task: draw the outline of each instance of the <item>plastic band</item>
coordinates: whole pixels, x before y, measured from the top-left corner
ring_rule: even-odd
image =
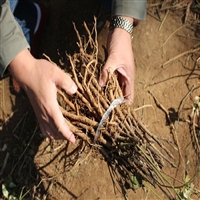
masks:
[[[100,135],[100,129],[102,128],[103,124],[109,116],[112,110],[119,104],[126,102],[126,98],[125,100],[124,97],[120,97],[116,99],[111,103],[111,104],[104,114],[97,128],[94,139],[94,142],[95,144],[97,139]]]

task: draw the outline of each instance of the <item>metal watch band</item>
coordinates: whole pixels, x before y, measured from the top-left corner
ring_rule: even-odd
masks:
[[[133,36],[133,24],[128,20],[122,17],[116,16],[112,18],[111,21],[110,25],[110,29],[117,28],[121,28],[125,30]]]

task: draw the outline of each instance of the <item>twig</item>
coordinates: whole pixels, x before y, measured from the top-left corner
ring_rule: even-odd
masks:
[[[170,59],[166,62],[160,65],[158,68],[163,67],[164,69],[164,66],[179,58],[185,55],[197,52],[198,51],[200,51],[200,48],[195,48],[197,49],[191,49],[193,50],[186,51]]]
[[[2,175],[5,168],[10,154],[9,153],[8,151],[6,154],[6,156],[4,160],[3,165],[1,170],[0,175]]]
[[[65,110],[60,106],[60,109],[63,115],[71,119],[72,120],[83,122],[83,123],[88,124],[95,127],[95,125],[96,127],[98,123],[95,121],[88,118],[84,116],[78,116],[69,112],[68,112]]]
[[[143,109],[147,107],[152,107],[153,109],[153,106],[151,105],[145,105],[138,108],[135,108],[134,111],[137,111]]]
[[[190,8],[193,2],[192,0],[190,3],[188,3],[186,11],[184,23],[186,23],[190,12]]]
[[[71,104],[73,103],[67,98],[66,97],[61,90],[59,90],[57,91],[60,96],[62,97],[66,104],[70,106],[70,108],[74,111],[76,111],[76,109],[74,105],[75,104]]]
[[[178,109],[177,113],[178,111],[178,117],[180,113],[184,102],[187,98],[192,92],[195,88],[194,85],[192,87],[181,101],[180,105],[179,105]]]
[[[159,31],[160,31],[166,19],[169,12],[169,11],[168,9],[163,20],[162,21],[161,26],[160,24]]]
[[[193,131],[191,132],[193,132],[193,136],[195,140],[196,146],[198,150],[198,153],[200,153],[200,148],[198,140],[195,126],[195,122],[196,112],[195,112],[193,117],[192,126]]]
[[[194,40],[200,41],[200,39],[195,37],[193,37],[186,35],[181,34],[177,34],[178,36],[183,37]]]
[[[53,62],[50,58],[50,57],[43,53],[42,55],[51,63],[57,66],[57,64]]]
[[[73,171],[76,167],[82,163],[87,159],[88,159],[88,158],[92,152],[92,149],[90,149],[90,150],[85,157],[80,159],[81,158],[79,158],[71,169],[70,171]]]
[[[165,108],[157,99],[154,94],[150,91],[148,91],[154,99],[157,106],[162,109],[165,113],[169,122],[170,122],[170,127],[171,127],[173,131],[172,131],[174,138],[174,140],[178,148],[179,154],[181,159],[183,160],[181,152],[179,143],[177,137],[176,129],[175,129],[174,125],[171,120],[170,117],[169,113]]]
[[[180,27],[171,34],[165,41],[161,46],[160,48],[164,47],[165,45],[175,33],[182,29],[185,25],[184,25]]]

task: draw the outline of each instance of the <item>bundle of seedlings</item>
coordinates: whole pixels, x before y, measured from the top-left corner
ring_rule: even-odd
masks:
[[[170,152],[161,141],[146,128],[136,115],[133,105],[128,103],[124,97],[123,93],[118,81],[117,74],[111,74],[109,80],[105,87],[100,87],[98,81],[102,67],[102,62],[98,58],[98,47],[96,27],[96,19],[95,24],[91,31],[90,31],[85,23],[83,24],[88,35],[81,38],[74,24],[74,27],[79,41],[78,44],[80,51],[72,56],[67,54],[71,66],[66,66],[66,72],[70,74],[77,86],[78,90],[75,95],[71,96],[67,94],[62,90],[58,90],[58,100],[60,104],[60,108],[65,118],[67,123],[74,134],[78,136],[81,140],[87,141],[90,146],[104,155],[108,163],[117,177],[117,181],[123,185],[127,184],[131,187],[136,184],[134,177],[140,177],[144,180],[154,185],[164,184],[160,173],[167,162],[172,166],[175,167],[173,155]]]

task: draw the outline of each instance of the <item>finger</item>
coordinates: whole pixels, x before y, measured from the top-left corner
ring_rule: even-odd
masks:
[[[47,137],[51,139],[58,140],[58,139],[60,140],[64,140],[66,139],[59,131],[58,133],[58,129],[56,129],[54,125],[51,124],[51,125],[44,123],[39,123],[40,129],[42,133],[45,137]]]
[[[38,104],[32,104],[33,107],[39,123],[40,127],[41,130],[44,135],[49,137],[52,139],[66,139],[73,143],[75,143],[75,138],[73,134],[70,130],[68,126],[65,122],[65,118],[64,118],[62,113],[59,107],[59,105],[57,101],[56,95],[55,93],[47,95],[50,97],[48,101],[48,102],[45,103],[45,105],[40,105],[38,109]]]
[[[62,69],[57,68],[58,72],[56,77],[56,81],[55,81],[57,86],[59,86],[63,89],[69,94],[73,94],[76,93],[77,89],[77,87],[75,83],[68,74],[61,70]]]
[[[12,77],[12,83],[14,91],[18,94],[20,93],[21,89],[21,88],[17,81]]]
[[[131,103],[133,102],[134,98],[134,85],[129,83],[125,83],[125,87],[123,92],[124,94],[124,95],[128,101],[128,103],[132,104]]]
[[[57,129],[58,133],[60,133],[68,140],[73,143],[75,143],[75,137],[74,135],[69,128],[65,121],[65,118],[64,118],[62,113],[59,107],[59,105],[57,101],[55,101],[54,104],[55,105],[52,110],[52,114],[51,115],[55,118],[53,118],[54,120],[55,126]],[[71,78],[70,79],[71,81]]]
[[[99,79],[99,85],[103,87],[104,86],[105,86],[109,78],[109,76],[113,74],[115,70],[116,69],[114,69],[111,67],[112,65],[108,63],[107,62],[104,66]]]
[[[55,127],[57,128],[57,131],[60,135],[61,133],[63,137],[68,140],[74,144],[76,140],[74,135],[71,131],[66,123],[61,111],[60,112],[59,106],[59,104],[53,111],[52,116],[54,116]]]
[[[119,67],[117,70],[120,75],[121,81],[120,79],[121,84],[122,82],[124,86],[123,91],[124,96],[128,99],[129,103],[131,103],[133,101],[134,97],[134,72],[132,72],[128,75],[126,71],[125,71],[123,67]]]
[[[102,88],[103,87],[106,85],[108,78],[108,73],[106,69],[103,69],[100,76],[99,80],[99,84]]]
[[[64,137],[69,141],[74,144],[75,144],[76,140],[74,135],[70,130],[66,123],[65,122],[64,120],[63,122],[63,126],[62,124],[59,130],[61,132],[62,132]]]

